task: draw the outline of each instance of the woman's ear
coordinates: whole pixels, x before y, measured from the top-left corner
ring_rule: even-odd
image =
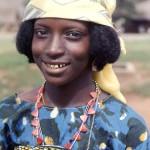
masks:
[[[96,63],[97,64],[95,59],[92,63],[92,71],[98,71],[97,67]]]

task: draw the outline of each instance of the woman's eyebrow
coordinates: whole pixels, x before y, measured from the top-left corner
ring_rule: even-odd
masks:
[[[37,26],[41,27],[48,28],[48,26],[44,24],[40,23],[35,23],[35,25],[33,26],[37,27]]]

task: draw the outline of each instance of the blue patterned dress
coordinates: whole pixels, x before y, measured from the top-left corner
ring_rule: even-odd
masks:
[[[81,133],[81,141],[76,141],[73,146],[72,150],[128,150],[150,150],[150,137],[148,131],[142,118],[129,107],[125,104],[116,99],[112,96],[109,96],[102,104],[98,103],[95,117],[94,119],[91,115],[88,119],[86,123],[88,130],[86,133]],[[0,150],[7,150],[20,149],[14,147],[21,146],[26,146],[26,149],[31,149],[31,147],[27,148],[27,146],[33,146],[33,147],[37,145],[35,138],[32,134],[33,128],[31,124],[32,119],[31,112],[35,109],[35,104],[30,102],[25,101],[18,99],[16,94],[1,101],[0,102]],[[48,144],[54,145],[58,145],[63,147],[71,138],[77,131],[81,124],[80,116],[84,113],[85,106],[78,107],[72,108],[57,108],[47,107],[43,106],[39,111],[40,126],[42,131],[43,137]],[[56,150],[60,148],[50,148],[50,147],[45,150]],[[92,122],[94,123],[91,130]]]

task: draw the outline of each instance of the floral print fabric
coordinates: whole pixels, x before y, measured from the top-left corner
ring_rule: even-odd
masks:
[[[89,150],[150,150],[150,137],[148,131],[142,118],[129,107],[125,104],[111,96],[101,104],[99,104],[97,109],[91,136],[90,141]],[[12,96],[0,101],[0,150],[13,150],[17,146],[37,146],[36,141],[32,133],[33,128],[31,124],[32,119],[31,113],[34,109],[34,103],[29,102],[21,100],[15,95]],[[43,137],[46,143],[50,145],[64,146],[77,131],[81,124],[80,116],[84,113],[85,106],[72,108],[67,108],[47,107],[43,106],[39,111],[40,124],[41,126]],[[88,128],[87,132],[81,134],[82,139],[74,144],[72,150],[86,150],[88,144],[92,119],[92,117],[89,117],[86,124]]]

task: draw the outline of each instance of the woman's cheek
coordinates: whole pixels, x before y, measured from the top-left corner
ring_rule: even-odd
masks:
[[[32,45],[32,50],[33,56],[37,56],[36,57],[40,55],[41,55],[43,50],[41,49],[43,49],[41,44],[38,42],[35,41],[37,40],[33,40]]]

